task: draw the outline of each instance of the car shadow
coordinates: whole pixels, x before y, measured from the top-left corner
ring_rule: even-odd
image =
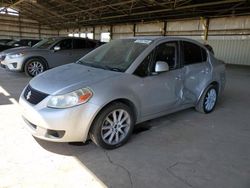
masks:
[[[39,144],[39,145],[46,150],[60,155],[73,156],[98,177],[103,183],[109,187],[132,187],[134,177],[130,174],[135,174],[140,173],[140,168],[144,169],[145,168],[150,171],[158,173],[160,165],[164,169],[180,160],[184,160],[185,156],[179,156],[178,150],[172,151],[173,145],[181,143],[180,147],[184,149],[188,144],[183,143],[183,138],[171,135],[177,129],[181,130],[185,125],[179,123],[178,118],[182,119],[182,115],[187,116],[194,113],[200,115],[192,109],[187,109],[182,111],[152,120],[136,125],[130,140],[125,145],[114,150],[106,150],[96,146],[93,142],[89,141],[85,144],[81,143],[54,143],[34,138]],[[163,154],[169,161],[162,160],[161,159]],[[119,175],[120,180],[115,180],[113,177],[117,176]],[[199,156],[195,155],[192,160],[196,160]],[[196,139],[200,136],[198,135],[190,140]],[[147,162],[149,166],[143,167]],[[151,166],[151,162],[156,166]],[[144,172],[141,172],[144,177]],[[164,162],[164,164],[160,164]]]

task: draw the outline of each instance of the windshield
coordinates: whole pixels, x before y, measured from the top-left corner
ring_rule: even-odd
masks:
[[[51,46],[52,44],[58,40],[59,39],[53,38],[47,38],[49,39],[44,39],[36,44],[31,48],[34,48],[45,49]]]
[[[0,39],[0,44],[3,45],[7,44],[9,42],[13,40],[10,39]]]
[[[13,46],[14,44],[20,42],[16,40],[14,40],[7,43],[8,46]]]
[[[89,66],[117,71],[124,72],[133,62],[149,45],[152,41],[151,40],[129,39],[121,39],[119,40],[115,40],[106,44],[105,44],[93,51],[88,54],[79,60],[77,63],[83,64]]]

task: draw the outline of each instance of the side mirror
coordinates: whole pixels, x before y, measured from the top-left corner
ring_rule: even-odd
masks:
[[[61,49],[60,46],[55,46],[54,49],[54,51],[59,51]]]
[[[155,67],[155,73],[158,73],[165,72],[169,71],[169,66],[167,62],[163,61],[157,61]]]

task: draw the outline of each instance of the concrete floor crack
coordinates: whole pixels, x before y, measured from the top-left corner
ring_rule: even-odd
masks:
[[[131,174],[128,169],[120,164],[114,162],[111,158],[106,150],[103,150],[108,160],[111,164],[120,168],[124,170],[128,175],[130,182],[131,188],[133,188],[133,183]]]
[[[172,173],[171,168],[179,164],[177,163],[173,164],[175,165],[171,165],[171,167],[167,168],[168,173],[170,174],[177,179],[182,182],[189,187],[193,188],[193,186],[184,179],[183,179],[177,175],[173,172]]]
[[[170,174],[177,179],[185,184],[189,187],[193,188],[193,185],[191,184],[186,180],[180,177],[171,170],[172,168],[180,164],[195,164],[199,162],[200,160],[201,162],[201,158],[199,158],[199,159],[193,162],[187,163],[189,162],[176,162],[168,167],[167,170],[169,174]]]

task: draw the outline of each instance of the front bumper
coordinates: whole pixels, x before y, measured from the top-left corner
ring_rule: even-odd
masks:
[[[23,117],[28,126],[27,127],[31,134],[36,137],[45,140],[57,142],[79,142],[79,141],[83,142],[87,141],[89,129],[91,125],[94,118],[99,110],[99,106],[89,103],[89,102],[81,105],[70,108],[64,109],[55,109],[46,107],[50,96],[49,96],[42,101],[36,105],[31,104],[25,100],[22,94],[19,101],[21,106],[22,110]]]
[[[0,66],[3,68],[10,69],[8,70],[15,71],[22,71],[22,67],[24,62],[24,58],[23,57],[15,58],[12,59],[7,56],[2,60],[0,62]]]

